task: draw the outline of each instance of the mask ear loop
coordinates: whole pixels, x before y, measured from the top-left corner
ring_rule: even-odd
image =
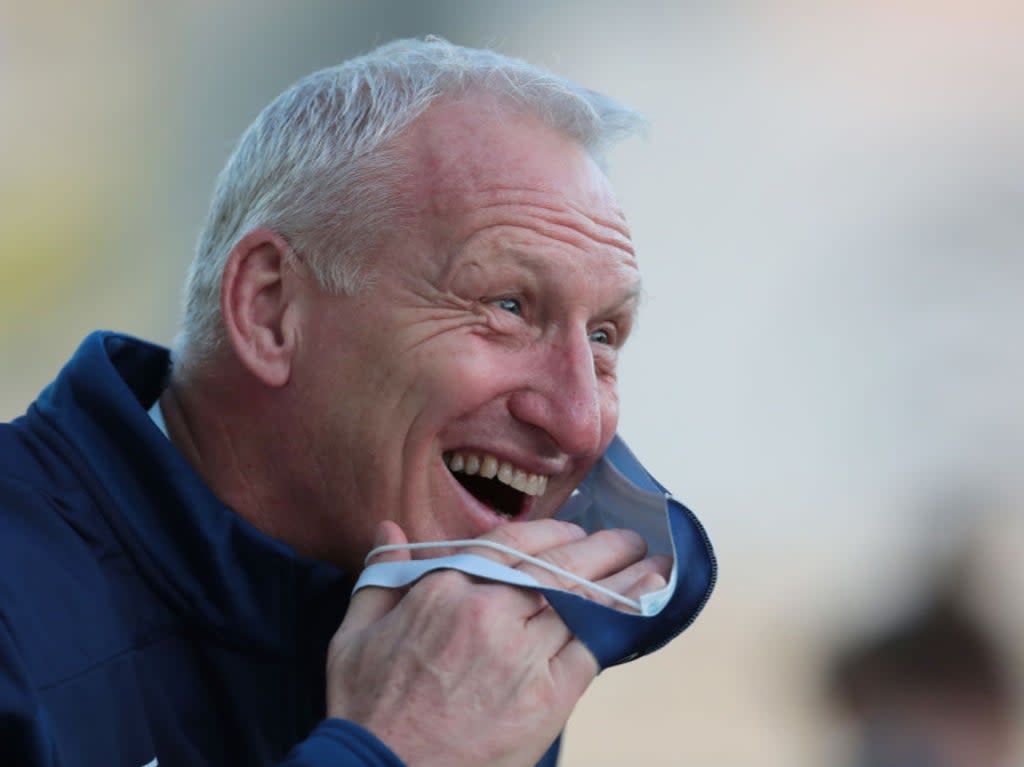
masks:
[[[444,541],[383,545],[370,551],[364,561],[364,565],[369,565],[371,560],[377,555],[388,552],[407,550],[419,550],[441,548],[482,547],[498,551],[534,565],[616,602],[623,604],[643,614],[643,609],[641,603],[574,574],[564,569],[545,561],[518,551],[503,544],[487,540],[456,540]]]

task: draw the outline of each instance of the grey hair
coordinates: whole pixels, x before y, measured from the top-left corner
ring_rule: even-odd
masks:
[[[516,108],[534,114],[584,147],[603,169],[607,147],[643,126],[641,115],[603,95],[493,51],[460,47],[432,35],[424,40],[397,40],[356,58],[302,78],[270,103],[246,130],[216,182],[207,222],[200,236],[185,287],[183,324],[175,345],[176,363],[206,359],[221,346],[224,336],[219,297],[222,274],[230,252],[243,235],[263,226],[280,234],[301,257],[324,290],[337,293],[356,293],[373,275],[367,259],[384,234],[396,224],[402,214],[400,196],[394,193],[403,173],[402,157],[390,143],[437,99],[479,89],[509,101]]]

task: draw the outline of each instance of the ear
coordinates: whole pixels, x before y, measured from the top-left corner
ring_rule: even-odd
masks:
[[[229,254],[222,277],[220,303],[227,336],[237,358],[253,375],[267,386],[279,388],[288,382],[298,336],[296,295],[296,283],[300,278],[289,264],[294,257],[290,246],[280,235],[268,229],[258,229],[244,235]]]

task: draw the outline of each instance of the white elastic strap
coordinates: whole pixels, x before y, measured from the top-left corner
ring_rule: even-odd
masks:
[[[518,551],[506,545],[488,540],[456,540],[446,541],[383,545],[370,551],[365,560],[367,566],[376,555],[388,552],[407,550],[418,550],[438,548],[456,548],[479,547],[487,548],[510,555],[541,568],[614,601],[624,604],[639,612],[645,612],[639,601],[633,600],[548,562]]]

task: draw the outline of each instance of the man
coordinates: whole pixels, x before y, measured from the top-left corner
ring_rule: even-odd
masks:
[[[666,556],[647,556],[644,538],[625,529],[592,533],[552,518],[612,443],[617,421],[616,358],[636,313],[640,280],[628,232],[598,162],[607,142],[636,124],[635,114],[607,99],[510,59],[433,40],[399,42],[299,82],[270,105],[248,129],[220,178],[186,289],[186,312],[173,366],[166,351],[120,335],[94,333],[25,417],[0,432],[4,529],[0,566],[0,762],[23,765],[458,765],[529,765],[556,760],[558,732],[599,667],[593,648],[572,631],[542,594],[444,569],[403,588],[349,590],[371,548],[392,545],[377,560],[409,560],[405,542],[477,540],[477,553],[550,587],[577,588],[544,568],[553,565],[631,601],[665,589],[672,562]],[[702,605],[714,575],[709,569],[697,590]]]

